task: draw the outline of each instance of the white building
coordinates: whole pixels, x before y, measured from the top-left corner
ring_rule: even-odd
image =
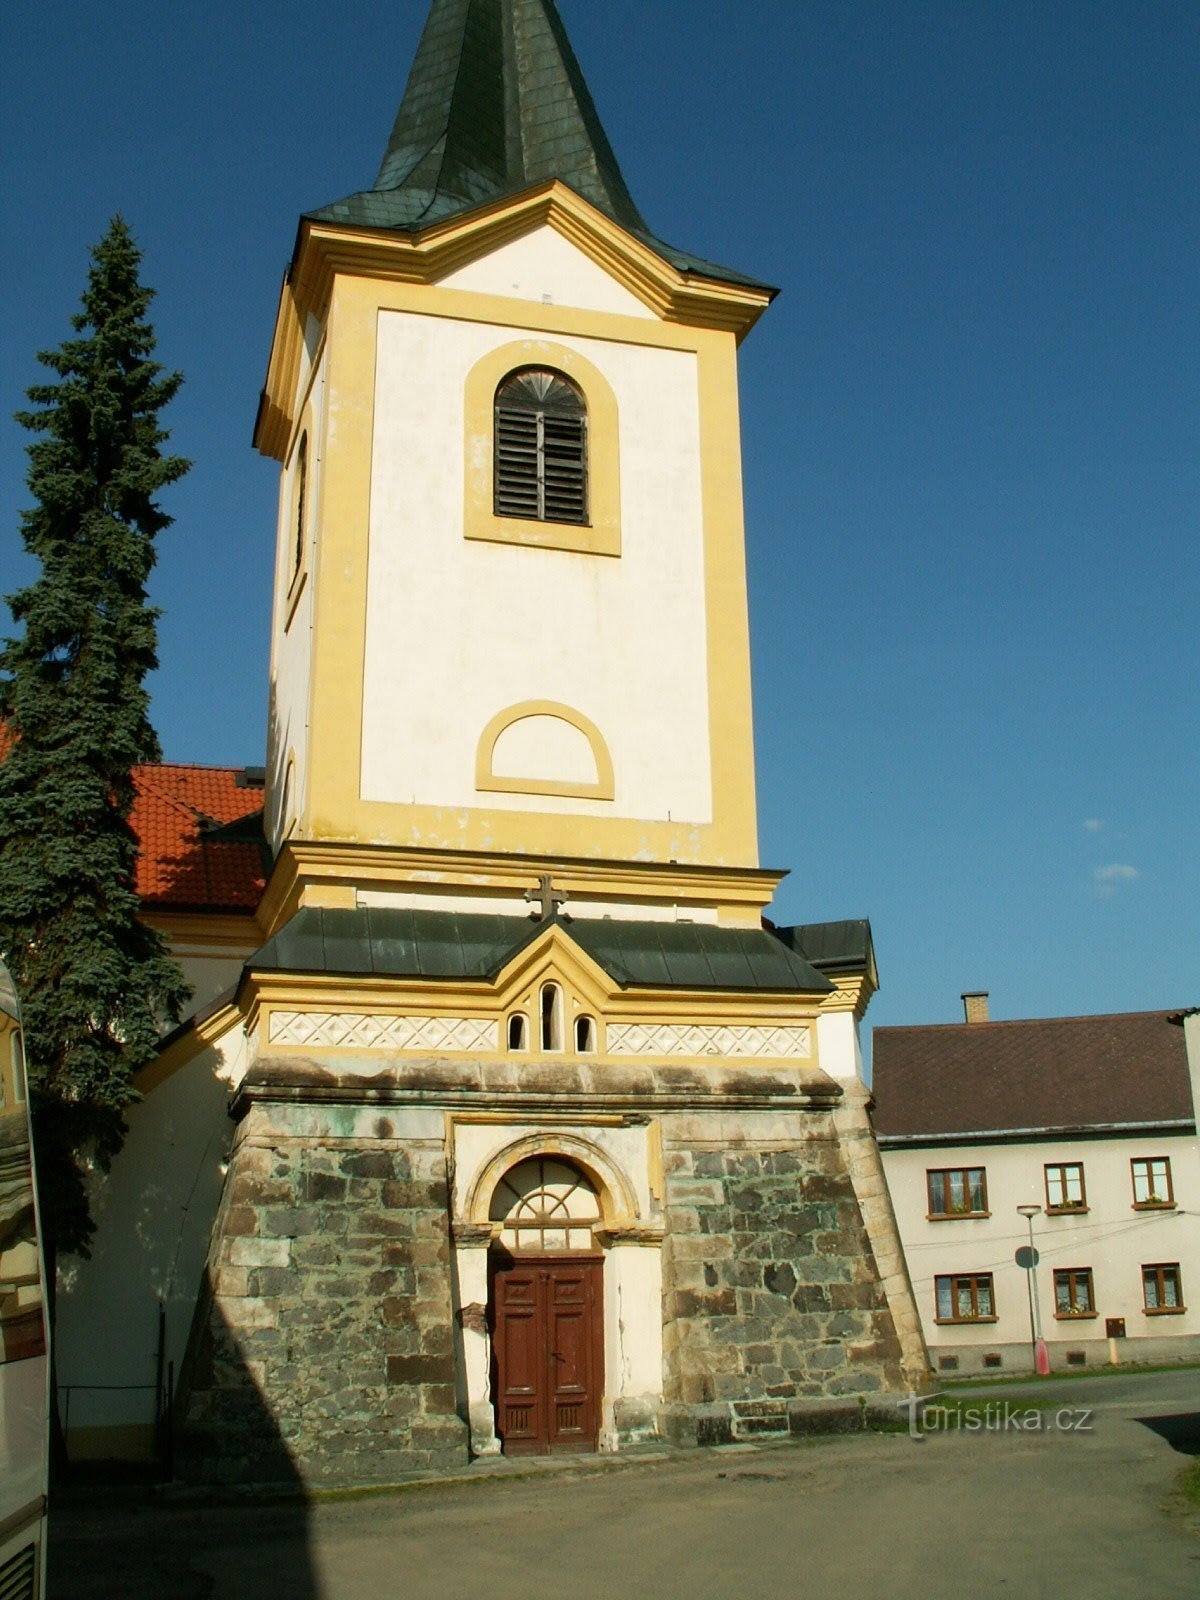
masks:
[[[1196,1109],[1200,1102],[1200,1014],[1165,1012],[1005,1022],[988,1021],[987,995],[968,995],[962,1025],[878,1028],[874,1035],[875,1128],[934,1370],[967,1372],[1030,1367],[1036,1316],[1054,1369],[1107,1362],[1188,1359],[1200,1355],[1200,1154]],[[1034,1300],[1027,1273],[1015,1256],[1029,1241],[1029,1208],[1034,1208]]]

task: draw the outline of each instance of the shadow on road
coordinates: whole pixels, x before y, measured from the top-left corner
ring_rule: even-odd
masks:
[[[1175,1451],[1190,1456],[1200,1456],[1200,1411],[1155,1417],[1140,1417],[1135,1420],[1164,1439]]]

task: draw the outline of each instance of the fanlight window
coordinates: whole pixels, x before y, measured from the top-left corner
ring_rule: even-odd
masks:
[[[582,394],[570,380],[549,369],[528,369],[510,375],[498,388],[495,406],[495,515],[561,523],[586,524],[588,517],[587,446],[587,410]]]
[[[524,1161],[512,1168],[500,1182],[492,1199],[490,1219],[503,1222],[501,1242],[509,1251],[536,1254],[593,1249],[593,1230],[601,1221],[599,1197],[587,1177],[569,1162],[539,1157]]]

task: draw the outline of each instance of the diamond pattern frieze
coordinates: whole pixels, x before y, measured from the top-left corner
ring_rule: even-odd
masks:
[[[271,1015],[270,1042],[314,1048],[379,1049],[435,1051],[468,1051],[495,1050],[498,1045],[498,1026],[494,1020],[453,1017],[407,1016],[361,1013],[275,1012]]]
[[[806,1058],[811,1056],[811,1032],[805,1025],[717,1024],[640,1024],[610,1023],[607,1028],[608,1052],[615,1055],[710,1056],[741,1058]]]

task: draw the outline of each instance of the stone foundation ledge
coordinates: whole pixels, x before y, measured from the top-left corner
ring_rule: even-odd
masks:
[[[671,1405],[662,1409],[659,1425],[662,1438],[676,1448],[710,1447],[759,1442],[764,1443],[817,1436],[894,1430],[908,1426],[913,1404],[908,1396],[875,1396],[864,1402],[854,1398],[707,1403],[693,1406]],[[915,1398],[916,1416],[922,1413],[928,1397]]]

